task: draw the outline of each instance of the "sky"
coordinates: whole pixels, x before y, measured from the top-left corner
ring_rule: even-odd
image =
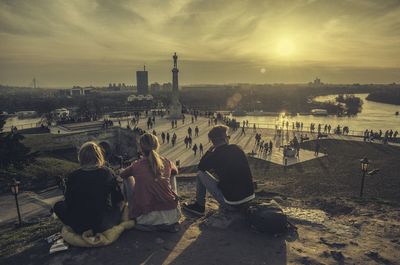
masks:
[[[171,82],[172,54],[177,51],[180,84],[241,83],[303,83],[311,81],[316,77],[327,83],[383,83],[400,82],[400,0],[206,0],[67,0],[0,0],[0,84],[27,86],[32,84],[32,79],[36,77],[39,87],[70,87],[74,85],[92,85],[101,86],[110,83],[136,84],[136,71],[142,69],[144,64],[149,72],[149,82]]]

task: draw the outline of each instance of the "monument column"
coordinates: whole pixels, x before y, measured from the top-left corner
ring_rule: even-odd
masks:
[[[182,116],[182,107],[179,101],[179,94],[178,77],[178,73],[179,71],[177,67],[177,61],[178,57],[175,52],[173,56],[174,65],[172,71],[172,92],[171,103],[169,107],[169,118],[174,119],[180,119]]]

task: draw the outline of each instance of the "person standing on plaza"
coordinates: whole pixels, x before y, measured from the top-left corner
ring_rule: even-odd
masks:
[[[245,127],[243,124],[240,136],[245,135],[246,135],[245,132]]]
[[[192,146],[192,137],[189,136],[188,139],[189,148],[193,147]]]
[[[161,133],[162,142],[164,145],[165,141],[165,136],[166,136],[164,132]]]
[[[188,136],[185,136],[184,141],[185,147],[187,150],[189,142]]]
[[[271,140],[269,142],[269,154],[273,153],[272,152],[273,144]]]
[[[319,155],[320,145],[318,138],[315,142],[315,151],[314,155],[317,156]]]
[[[197,152],[198,149],[197,144],[194,144],[193,148],[192,149],[194,153],[194,156],[196,156]]]

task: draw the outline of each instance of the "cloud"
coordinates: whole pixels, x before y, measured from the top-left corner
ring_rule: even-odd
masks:
[[[124,65],[138,62],[151,64],[169,59],[172,52],[177,51],[181,58],[206,68],[204,63],[216,63],[234,71],[228,64],[239,65],[245,62],[260,66],[270,69],[277,66],[306,65],[311,61],[322,66],[365,67],[394,68],[399,67],[400,51],[400,2],[396,0],[377,1],[371,0],[340,0],[336,1],[308,0],[275,1],[261,0],[178,0],[174,1],[154,0],[139,1],[117,0],[113,1],[99,0],[37,0],[33,2],[20,0],[0,0],[0,80],[8,80],[10,73],[6,66],[18,63],[20,71],[34,72],[29,65],[33,63],[44,65],[86,64],[103,63],[114,65],[120,63]],[[279,43],[291,43],[294,50],[290,57],[283,57],[275,51],[282,50]],[[221,80],[229,79],[229,72],[221,72]],[[96,77],[87,78],[92,80]]]

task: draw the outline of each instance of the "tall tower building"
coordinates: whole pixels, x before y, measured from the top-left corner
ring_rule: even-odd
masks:
[[[178,73],[179,71],[177,67],[177,61],[178,57],[175,52],[173,56],[174,65],[172,71],[172,94],[171,103],[169,107],[169,117],[172,119],[178,119],[182,117],[182,106],[180,102],[179,101],[179,94],[178,77]]]
[[[148,71],[146,71],[145,65],[143,71],[136,71],[137,87],[137,94],[140,95],[145,95],[149,94],[148,91]]]

